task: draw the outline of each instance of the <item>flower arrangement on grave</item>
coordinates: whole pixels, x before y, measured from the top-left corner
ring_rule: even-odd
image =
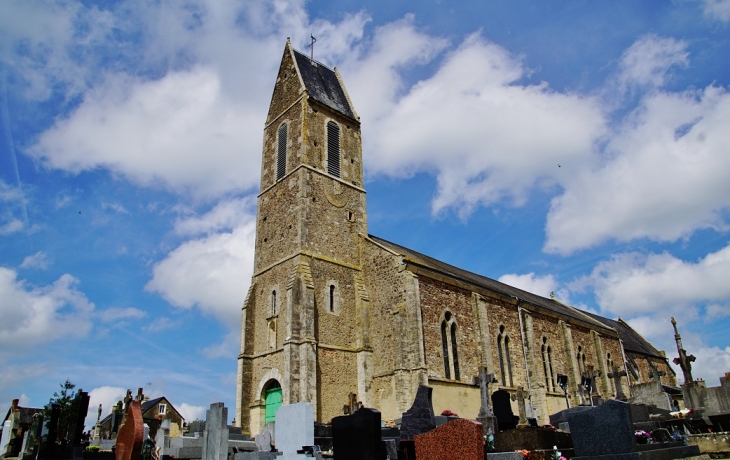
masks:
[[[491,431],[491,428],[489,432],[484,438],[485,438],[485,443],[489,449],[493,450],[494,448],[494,435]]]
[[[671,433],[671,438],[676,442],[681,442],[686,445],[688,442],[688,437],[683,431],[679,430]]]
[[[457,414],[452,411],[448,409],[444,410],[441,414],[443,416],[451,416],[458,417],[458,414]]]
[[[546,424],[541,427],[543,428],[555,430],[556,429],[553,425],[549,424]]]
[[[522,449],[522,455],[524,459],[529,460],[541,460],[543,459],[543,455],[542,453],[537,451],[533,452],[530,451],[526,449]]]
[[[91,452],[99,452],[100,450],[100,446],[98,445],[90,445],[86,447],[86,451]]]
[[[553,446],[553,450],[551,453],[551,460],[566,460],[566,459],[562,454],[561,452],[557,450],[557,446]]]
[[[636,430],[635,433],[635,439],[638,444],[646,444],[651,443],[652,437],[649,433],[643,430]]]

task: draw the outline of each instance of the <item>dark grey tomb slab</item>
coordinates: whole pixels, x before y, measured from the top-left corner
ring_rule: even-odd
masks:
[[[415,399],[413,404],[409,410],[403,413],[400,430],[400,440],[414,440],[415,436],[432,430],[436,427],[432,401],[432,388],[424,385],[419,385]]]
[[[381,441],[381,413],[375,409],[361,408],[351,415],[340,416],[332,419],[332,432],[333,452],[336,459],[357,460],[386,460],[385,444]]]

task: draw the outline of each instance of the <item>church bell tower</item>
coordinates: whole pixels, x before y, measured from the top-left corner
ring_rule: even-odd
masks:
[[[363,176],[360,123],[338,71],[330,68],[293,49],[287,39],[264,128],[260,193],[258,200],[254,271],[250,288],[242,310],[241,350],[238,360],[237,421],[250,434],[258,433],[262,425],[272,419],[278,405],[307,401],[315,407],[315,420],[326,421],[338,414],[349,393],[356,393],[364,403],[369,398],[371,375],[369,333],[368,294],[362,274],[359,248],[362,237],[367,235],[366,203]]]

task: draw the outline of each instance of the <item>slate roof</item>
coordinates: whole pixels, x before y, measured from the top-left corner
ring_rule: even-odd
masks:
[[[612,326],[588,315],[584,312],[559,302],[514,287],[475,273],[459,268],[375,236],[369,235],[372,240],[397,253],[402,255],[407,263],[422,267],[465,282],[517,299],[521,301],[573,319],[593,327],[616,332]]]
[[[611,327],[617,331],[621,340],[622,340],[625,351],[647,355],[663,359],[666,359],[656,348],[637,332],[621,319],[617,320],[608,319],[595,314],[586,312],[586,314]]]
[[[342,114],[353,120],[357,121],[357,117],[354,112],[351,106],[345,91],[335,71],[300,52],[292,49],[298,69],[308,93],[309,97]]]
[[[159,397],[157,398],[145,401],[141,404],[141,410],[142,414],[143,414],[152,408],[158,403],[164,399],[166,399],[163,397]]]
[[[45,410],[41,408],[35,408],[23,407],[17,406],[20,412],[19,423],[24,425],[28,425],[32,424],[32,416],[38,412],[42,412]],[[13,407],[9,408],[5,418],[3,422],[8,420],[10,417],[12,408]]]

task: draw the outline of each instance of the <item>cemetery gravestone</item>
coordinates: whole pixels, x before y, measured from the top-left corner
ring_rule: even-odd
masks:
[[[120,428],[117,439],[115,454],[116,460],[139,460],[140,458],[144,429],[141,411],[141,405],[139,401],[130,401],[125,416],[125,422]]]
[[[510,396],[512,400],[517,402],[518,408],[519,417],[518,426],[528,426],[528,421],[526,411],[525,402],[525,398],[529,396],[529,392],[525,391],[523,387],[519,386],[521,387],[517,387],[517,392]]]
[[[228,436],[229,432],[227,424],[228,411],[222,402],[211,404],[210,408],[206,413],[206,427],[203,438],[202,455],[202,460],[227,460],[228,454]]]
[[[271,452],[271,447],[272,442],[271,433],[264,428],[261,433],[255,437],[255,441],[259,452]]]
[[[464,419],[457,419],[449,422],[431,431],[415,436],[415,445],[416,459],[421,460],[436,460],[449,459],[472,460],[481,460],[485,459],[483,431],[480,423]]]
[[[482,424],[484,432],[484,436],[497,432],[497,418],[495,417],[489,404],[489,386],[497,381],[494,375],[495,374],[487,373],[487,367],[481,367],[479,371],[480,394],[481,406],[476,420]]]
[[[493,393],[491,397],[495,415],[497,419],[498,430],[503,431],[516,428],[518,418],[513,415],[510,400],[510,394],[504,390],[498,390]]]
[[[275,416],[276,436],[276,449],[284,454],[284,459],[291,458],[296,458],[297,450],[301,450],[303,446],[309,446],[313,445],[314,437],[314,414],[312,404],[305,402],[295,403],[297,404],[283,405],[277,411]]]
[[[432,388],[424,385],[419,385],[414,402],[410,409],[403,414],[400,435],[401,440],[413,440],[416,435],[432,430],[436,427],[432,401]]]
[[[385,444],[381,440],[381,413],[375,409],[362,408],[349,415],[335,417],[332,421],[333,449],[335,457],[350,460],[386,460]]]

